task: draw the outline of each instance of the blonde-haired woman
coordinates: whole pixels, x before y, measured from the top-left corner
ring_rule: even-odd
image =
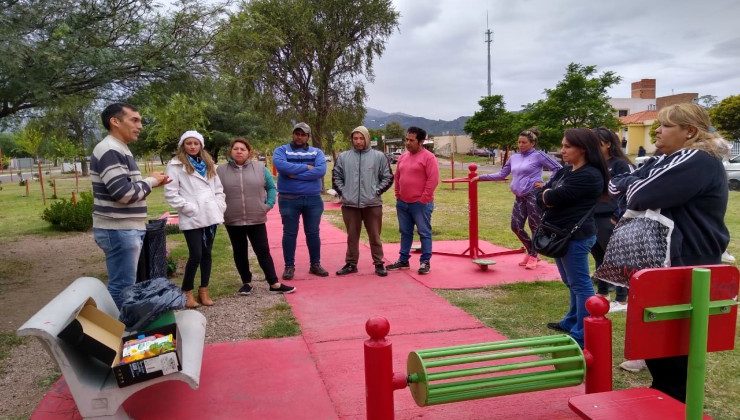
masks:
[[[705,109],[694,103],[681,103],[663,108],[658,115],[660,125],[656,131],[656,147],[662,154],[647,161],[644,165],[634,172],[617,176],[610,182],[609,189],[613,196],[626,195],[628,209],[640,211],[649,209],[660,210],[663,215],[674,221],[674,228],[671,238],[671,266],[685,266],[719,264],[723,253],[729,242],[729,233],[724,221],[728,200],[728,181],[721,159],[730,151],[727,142],[720,137],[711,126],[709,116]],[[652,387],[662,391],[680,401],[685,401],[687,372],[687,356],[674,357],[646,360],[647,366],[653,378]]]
[[[193,308],[200,306],[192,293],[196,271],[200,267],[201,278],[197,297],[201,304],[208,306],[213,305],[208,290],[212,260],[211,252],[216,233],[217,226],[224,221],[223,214],[226,208],[225,197],[212,157],[204,148],[204,138],[198,131],[187,131],[180,138],[176,155],[168,164],[166,171],[172,182],[166,185],[165,197],[170,206],[178,210],[179,226],[185,237],[189,253],[184,275],[182,288],[186,296],[186,307]]]

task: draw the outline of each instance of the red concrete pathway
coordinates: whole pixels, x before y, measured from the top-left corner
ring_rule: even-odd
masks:
[[[316,419],[364,419],[365,407],[363,361],[364,322],[373,315],[384,315],[391,323],[390,338],[394,346],[394,366],[397,371],[405,370],[407,352],[418,349],[486,341],[504,340],[503,336],[438,296],[430,288],[469,288],[520,281],[553,280],[558,278],[554,265],[544,263],[537,270],[525,270],[518,266],[521,255],[496,257],[497,264],[485,273],[463,258],[435,255],[432,259],[432,273],[422,277],[413,270],[393,272],[383,279],[374,275],[368,246],[361,245],[360,273],[339,278],[333,274],[344,262],[346,234],[341,230],[322,220],[322,265],[332,273],[328,279],[308,275],[308,252],[300,233],[296,256],[296,278],[291,284],[299,287],[297,292],[286,296],[301,327],[302,336],[287,339],[257,340],[209,345],[205,350],[200,389],[193,391],[182,383],[162,383],[136,394],[124,404],[128,413],[136,418],[169,417],[173,418]],[[408,390],[395,391],[396,417],[402,419],[423,417],[433,419],[571,419],[578,418],[567,408],[568,397],[583,394],[583,386],[421,408],[416,406]],[[65,384],[61,379],[47,395],[34,414],[34,418],[74,418],[76,413]],[[274,259],[279,273],[283,262],[280,241],[281,226],[277,211],[272,211],[268,221]],[[467,241],[442,241],[434,245],[440,250],[456,252],[466,249]],[[398,244],[390,244],[385,247],[387,261],[394,261],[397,257]],[[499,249],[490,244],[480,243],[484,251]],[[280,363],[270,362],[271,356],[278,356]],[[418,257],[413,257],[411,266],[418,265]]]

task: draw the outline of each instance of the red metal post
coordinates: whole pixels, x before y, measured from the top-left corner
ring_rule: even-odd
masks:
[[[371,338],[364,342],[364,351],[366,394],[366,412],[368,420],[394,420],[394,390],[404,388],[406,384],[405,375],[394,374],[392,358],[392,343],[385,339],[390,329],[389,321],[385,317],[376,316],[368,319],[365,326],[366,331]]]
[[[478,183],[471,181],[468,186],[469,200],[469,237],[470,255],[472,259],[478,258],[480,247],[479,249],[478,243]],[[469,170],[468,179],[471,179],[477,176],[477,166],[474,162],[468,166]]]
[[[454,149],[451,154],[451,178],[455,179],[455,168]],[[455,183],[452,183],[451,186],[451,188],[454,192],[455,188]],[[1,157],[1,150],[0,152],[0,159]]]
[[[604,316],[609,312],[609,303],[603,296],[592,296],[586,302],[586,308],[590,315],[584,319],[584,354],[586,361],[587,369],[585,381],[585,390],[586,394],[612,391],[612,322]]]

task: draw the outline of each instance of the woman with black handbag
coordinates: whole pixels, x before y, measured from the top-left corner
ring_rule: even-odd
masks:
[[[560,321],[548,323],[548,328],[567,333],[583,347],[583,320],[586,315],[585,301],[594,294],[593,284],[590,276],[588,258],[590,250],[596,241],[596,229],[592,212],[598,200],[606,195],[609,178],[607,166],[599,147],[600,143],[599,139],[591,130],[583,128],[566,129],[561,148],[562,158],[566,165],[553,176],[538,194],[538,203],[545,211],[542,222],[535,236],[535,248],[545,255],[553,256],[563,281],[570,290],[569,310]],[[542,246],[557,242],[563,243],[561,249],[554,249],[550,252]]]
[[[670,265],[674,267],[717,264],[721,263],[721,256],[729,242],[729,233],[724,221],[728,200],[728,181],[721,159],[729,153],[729,144],[719,136],[711,126],[709,116],[705,109],[694,103],[683,103],[662,108],[658,115],[659,126],[656,130],[656,148],[663,154],[649,160],[634,173],[617,176],[609,184],[609,191],[615,197],[626,195],[628,210],[643,211],[660,209],[660,213],[674,223],[670,238]],[[672,357],[646,360],[647,366],[653,378],[652,387],[661,391],[680,401],[685,401],[688,360],[687,356]],[[642,256],[634,255],[635,261]]]

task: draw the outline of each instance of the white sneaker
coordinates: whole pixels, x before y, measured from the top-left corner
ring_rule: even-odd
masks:
[[[627,310],[628,303],[623,303],[616,301],[611,301],[610,306],[609,313],[619,312],[623,312]]]
[[[619,365],[621,369],[634,373],[639,372],[647,367],[645,361],[641,359],[636,360],[627,360],[623,362]]]
[[[726,251],[722,254],[721,259],[721,261],[724,263],[734,264],[736,262],[736,258],[730,254],[728,254],[730,253]]]

